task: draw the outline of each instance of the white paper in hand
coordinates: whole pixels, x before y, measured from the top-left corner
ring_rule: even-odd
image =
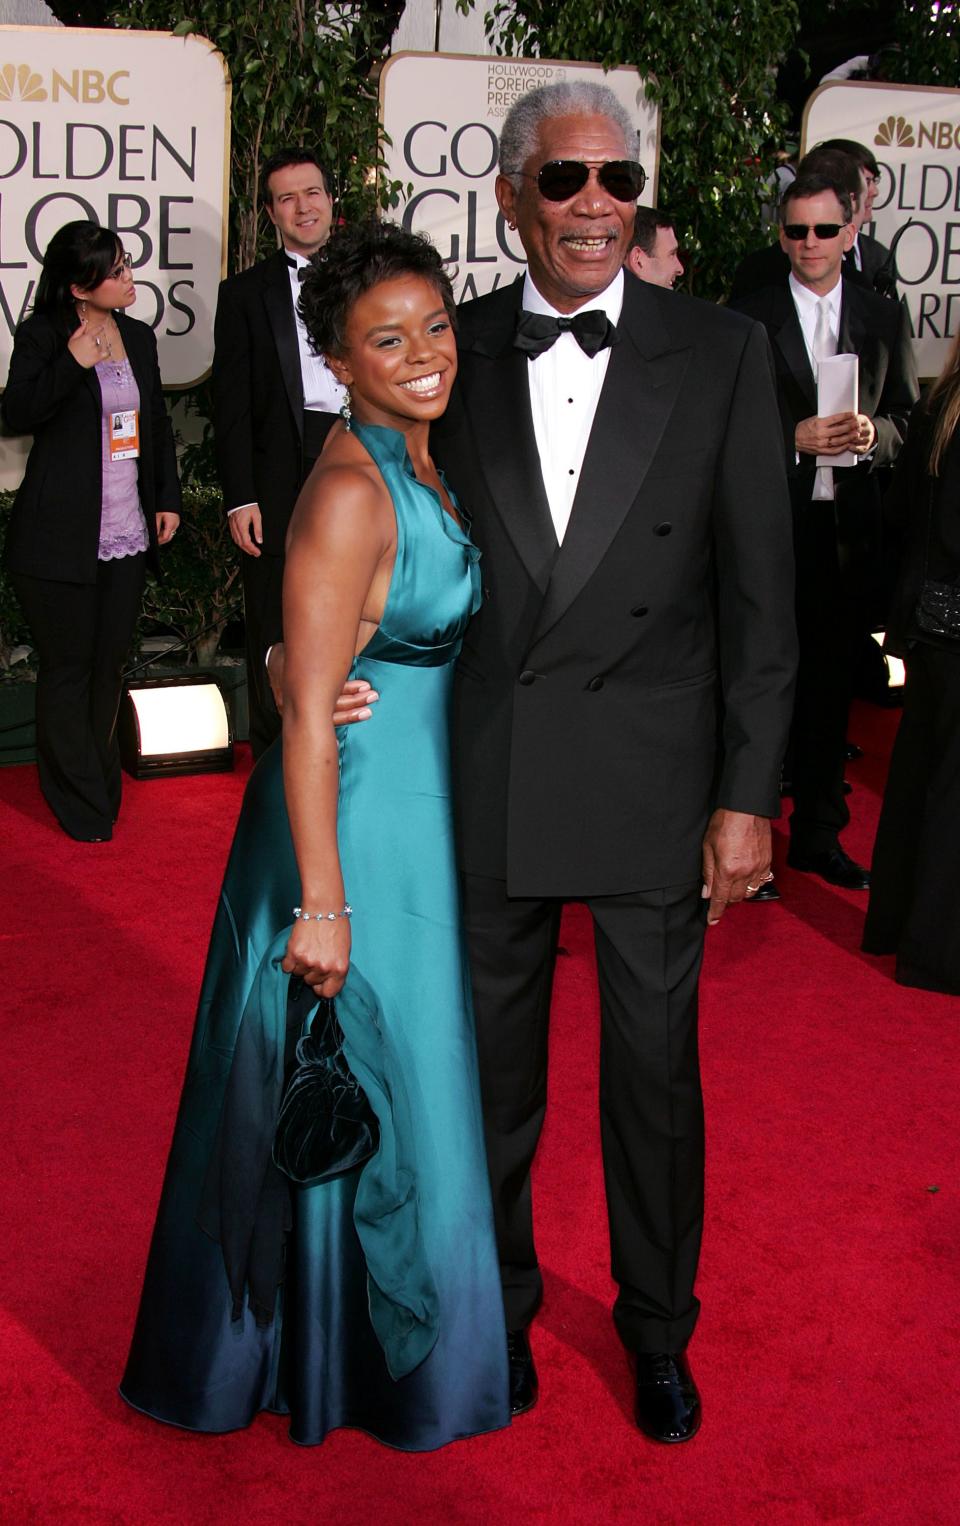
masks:
[[[818,417],[827,417],[846,412],[858,413],[859,409],[858,403],[859,363],[857,354],[842,353],[822,360],[819,364],[817,381],[818,397]],[[853,451],[845,451],[838,455],[817,455],[817,466],[846,467],[857,465],[859,458]]]

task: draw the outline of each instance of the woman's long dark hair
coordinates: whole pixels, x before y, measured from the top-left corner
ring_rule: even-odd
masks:
[[[122,249],[118,236],[111,230],[89,221],[75,221],[65,225],[56,232],[47,247],[34,301],[34,312],[50,315],[70,333],[77,326],[76,301],[70,289],[75,285],[84,291],[93,289],[108,276],[121,257]]]
[[[388,222],[371,221],[337,229],[312,261],[311,268],[301,288],[299,307],[312,345],[317,352],[338,357],[344,353],[346,323],[351,309],[358,298],[382,281],[408,276],[423,278],[433,285],[452,322],[455,318],[455,303],[451,283],[438,252],[427,238]]]
[[[930,391],[926,406],[936,417],[933,430],[928,468],[929,474],[934,477],[938,476],[945,452],[960,420],[960,333],[953,344],[946,364]]]

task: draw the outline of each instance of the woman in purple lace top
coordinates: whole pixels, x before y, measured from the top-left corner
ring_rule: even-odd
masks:
[[[65,832],[80,841],[108,841],[120,808],[121,774],[116,732],[123,666],[140,606],[147,565],[158,572],[157,550],[177,532],[181,504],[173,437],[162,394],[155,337],[149,327],[125,315],[137,297],[129,258],[116,234],[91,222],[73,222],[60,229],[47,248],[32,313],[18,327],[1,412],[11,432],[34,434],[24,479],[13,506],[4,559],[32,633],[39,659],[36,703],[38,768],[43,794]]]

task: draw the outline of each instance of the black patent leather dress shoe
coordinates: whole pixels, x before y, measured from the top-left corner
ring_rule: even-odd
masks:
[[[809,854],[796,853],[792,848],[788,853],[787,861],[789,866],[802,872],[815,873],[829,883],[844,888],[856,890],[867,890],[870,886],[870,871],[852,860],[841,847],[837,846],[820,852]]]
[[[537,1401],[539,1385],[526,1330],[507,1332],[510,1415],[517,1416],[531,1409]]]
[[[653,1353],[637,1352],[636,1357],[636,1392],[635,1409],[636,1423],[646,1436],[665,1444],[677,1444],[693,1438],[700,1426],[702,1416],[700,1397],[684,1353]]]
[[[756,892],[744,898],[746,903],[757,902],[775,902],[781,900],[781,896],[773,878],[771,878],[760,885]]]

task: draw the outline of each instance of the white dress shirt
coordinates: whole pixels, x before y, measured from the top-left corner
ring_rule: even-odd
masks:
[[[839,276],[833,289],[828,294],[818,294],[796,280],[791,271],[788,281],[801,329],[808,358],[816,383],[818,376],[818,363],[814,353],[814,344],[820,300],[826,300],[829,333],[832,341],[832,353],[838,350],[842,292],[842,280]],[[812,498],[816,501],[832,501],[835,497],[835,486],[833,468],[829,466],[818,466],[815,474]]]
[[[609,346],[592,357],[587,356],[571,332],[564,332],[550,349],[528,362],[527,370],[533,425],[545,490],[558,541],[562,543],[568,523],[594,418],[611,353]],[[608,287],[586,303],[580,311],[602,309],[613,324],[619,319],[623,304],[624,277],[621,269]],[[558,317],[563,316],[540,295],[528,271],[524,279],[522,305],[528,311]]]
[[[335,378],[323,358],[311,349],[306,329],[299,311],[300,282],[299,271],[308,265],[309,261],[298,253],[284,250],[288,260],[292,260],[294,264],[288,267],[292,299],[297,330],[303,392],[305,409],[334,413],[339,412],[347,390]]]
[[[801,329],[807,354],[815,380],[817,372],[817,365],[813,355],[813,346],[820,295],[797,281],[791,271],[788,281]],[[839,276],[833,290],[826,294],[830,332],[835,343],[839,345],[842,293],[842,281]]]

